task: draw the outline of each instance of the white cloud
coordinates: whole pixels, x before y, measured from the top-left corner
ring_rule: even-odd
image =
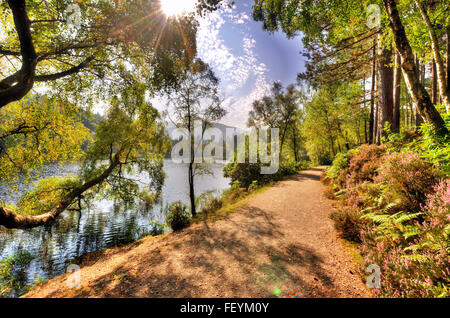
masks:
[[[251,35],[248,27],[246,23],[251,21],[250,17],[244,12],[236,12],[236,8],[231,9],[226,6],[215,12],[208,15],[200,21],[200,25],[197,36],[199,55],[205,62],[209,63],[221,80],[222,84],[222,93],[226,98],[224,104],[229,113],[221,122],[239,127],[245,127],[248,115],[253,101],[262,97],[269,91],[270,85],[266,77],[268,70],[266,65],[258,60],[258,56],[255,52],[256,41]],[[234,42],[232,46],[224,40],[221,30],[225,24],[235,26]],[[243,52],[236,52],[237,48],[241,47]]]

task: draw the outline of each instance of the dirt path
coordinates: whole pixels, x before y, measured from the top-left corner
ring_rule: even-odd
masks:
[[[283,297],[302,292],[304,297],[366,297],[371,296],[355,271],[350,257],[336,238],[332,223],[328,216],[331,209],[330,202],[323,197],[323,187],[319,181],[322,168],[316,168],[301,173],[283,182],[250,199],[247,205],[223,220],[207,224],[198,224],[180,233],[153,238],[149,237],[127,246],[104,252],[99,256],[92,255],[84,260],[81,269],[82,287],[77,290],[69,290],[66,286],[67,274],[56,278],[35,288],[25,297],[271,297],[275,289],[280,289]]]

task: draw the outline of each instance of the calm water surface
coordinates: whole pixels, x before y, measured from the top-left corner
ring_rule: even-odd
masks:
[[[175,164],[169,161],[165,161],[166,178],[161,202],[151,208],[140,205],[128,207],[120,203],[107,200],[93,202],[89,208],[85,208],[81,211],[65,211],[52,226],[28,230],[0,230],[0,259],[13,255],[21,250],[26,250],[34,257],[30,264],[21,270],[21,281],[29,285],[38,278],[46,280],[64,273],[71,260],[87,253],[109,248],[133,241],[151,233],[153,226],[150,222],[155,219],[162,223],[166,220],[162,208],[172,202],[180,200],[185,203],[189,203],[186,166]],[[213,175],[209,175],[196,177],[196,196],[209,191],[214,191],[214,196],[229,187],[229,179],[224,178],[222,172],[222,165],[212,165]],[[63,166],[53,165],[46,168],[45,176],[59,176],[76,173],[78,167],[74,165]],[[8,203],[14,203],[19,197],[21,191],[27,190],[27,186],[20,185],[18,193],[9,194],[8,189],[0,186],[0,199]]]

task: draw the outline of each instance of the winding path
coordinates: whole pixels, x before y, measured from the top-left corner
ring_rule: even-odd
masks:
[[[149,237],[127,246],[84,257],[81,273],[82,284],[80,289],[70,290],[66,287],[67,273],[35,288],[25,297],[272,297],[275,291],[281,291],[281,297],[303,292],[302,297],[369,297],[370,294],[357,274],[350,256],[336,237],[329,215],[331,208],[330,201],[324,198],[320,175],[324,168],[319,167],[305,171],[251,198],[246,205],[222,220],[212,223],[203,223],[195,225],[185,231],[154,238]]]

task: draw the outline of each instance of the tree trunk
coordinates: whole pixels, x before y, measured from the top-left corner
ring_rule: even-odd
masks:
[[[7,105],[12,102],[17,101],[24,97],[32,88],[34,83],[35,71],[37,63],[37,53],[36,53],[30,29],[31,23],[26,11],[26,4],[24,0],[8,0],[8,4],[13,14],[13,20],[20,44],[20,48],[22,60],[22,67],[14,74],[2,80],[2,84],[0,87],[0,108]]]
[[[447,80],[447,89],[448,93],[446,94],[450,95],[450,25],[447,29],[446,39],[447,45],[446,62],[447,72],[446,70],[447,76],[446,74]]]
[[[412,130],[414,119],[414,109],[413,104],[411,101],[409,104],[410,115],[409,120],[409,125],[411,130]]]
[[[374,143],[376,127],[375,122],[375,99],[376,71],[377,53],[376,55],[377,49],[377,44],[375,39],[375,41],[373,51],[372,71],[371,80],[371,95],[370,114],[369,133],[370,131],[369,138],[369,144],[373,144]]]
[[[367,145],[368,141],[368,136],[367,125],[367,121],[368,120],[364,119],[364,132],[365,142]]]
[[[195,149],[195,145],[194,128],[192,127],[192,123],[191,108],[188,104],[187,109],[188,128],[190,135],[189,133],[191,151],[190,152],[190,158],[188,172],[189,194],[190,201],[191,207],[191,214],[194,218],[196,215],[195,197],[194,178],[194,169]]]
[[[437,70],[435,60],[433,59],[431,63],[432,63],[432,102],[434,105],[438,104],[438,100],[437,83]]]
[[[445,73],[444,63],[439,50],[439,44],[437,35],[427,13],[425,8],[419,0],[415,0],[415,2],[427,27],[431,40],[433,55],[436,62],[439,90],[440,90],[440,94],[444,102],[448,114],[450,111],[450,97],[446,82]]]
[[[400,117],[401,95],[401,81],[402,77],[401,70],[401,59],[400,55],[397,51],[395,54],[395,58],[394,81],[394,94],[393,98],[394,100],[393,114],[392,131],[396,133],[400,133]]]
[[[419,73],[420,82],[424,87],[425,89],[424,82],[425,80],[423,67],[420,62],[420,59],[415,54],[415,59],[417,68]],[[415,130],[417,133],[420,127],[424,122],[424,121],[416,106],[415,119]]]
[[[378,135],[378,130],[379,112],[379,104],[377,101],[375,108],[374,123],[373,138],[373,142],[376,143],[377,143]]]
[[[191,208],[191,213],[194,218],[196,215],[195,195],[194,182],[194,175],[193,162],[190,162],[189,167],[189,193]]]
[[[294,124],[293,126],[293,139],[294,153],[294,157],[296,162],[300,161],[298,159],[297,143],[296,136],[296,129]]]
[[[378,103],[379,117],[378,126],[377,143],[379,144],[381,141],[381,137],[385,135],[384,127],[386,123],[392,124],[393,120],[393,108],[394,104],[393,95],[393,85],[394,75],[392,67],[390,65],[392,62],[392,49],[390,48],[382,47],[381,42],[379,46],[378,59]]]
[[[0,225],[10,229],[29,229],[50,224],[78,198],[86,191],[99,184],[105,181],[114,170],[120,163],[118,155],[117,154],[111,162],[109,167],[100,175],[88,181],[82,185],[73,189],[48,212],[44,214],[36,216],[20,215],[4,207],[0,207]]]
[[[390,20],[390,27],[392,30],[397,49],[401,55],[402,61],[402,68],[405,75],[406,84],[413,100],[425,121],[431,123],[434,127],[437,134],[443,137],[447,136],[448,132],[444,121],[432,103],[429,94],[420,82],[418,71],[414,63],[414,58],[412,50],[406,35],[404,27],[400,18],[395,0],[384,0],[384,5]]]

